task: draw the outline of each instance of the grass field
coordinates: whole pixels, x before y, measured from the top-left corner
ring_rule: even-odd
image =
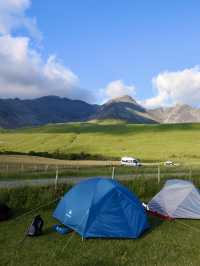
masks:
[[[123,182],[130,190],[135,192],[142,201],[148,202],[160,189],[167,178],[191,178],[196,185],[200,188],[200,167],[199,163],[200,155],[200,124],[158,125],[136,125],[121,123],[75,123],[51,125],[34,128],[27,128],[15,130],[0,130],[0,151],[28,152],[32,151],[53,153],[58,150],[64,154],[81,152],[119,158],[125,155],[137,157],[146,162],[161,162],[169,159],[180,162],[180,166],[172,167],[161,166],[161,183],[157,181],[158,166],[149,165],[138,168],[132,168],[120,167],[118,162],[86,161],[69,161],[27,156],[0,155],[0,180],[13,179],[25,179],[55,177],[56,168],[59,167],[59,176],[76,176],[111,175],[112,171],[112,164],[115,164],[116,175],[135,175],[135,180]],[[52,212],[55,206],[53,204],[18,219],[12,219],[7,222],[0,223],[0,265],[51,265],[83,266],[148,265],[199,265],[200,257],[200,221],[186,220],[169,222],[150,217],[151,229],[138,240],[120,240],[92,239],[82,241],[79,235],[74,233],[64,236],[58,235],[50,229],[56,222],[52,217]],[[14,211],[13,217],[24,213],[38,206],[45,204],[62,195],[70,187],[59,184],[57,192],[53,187],[29,187],[14,189],[0,189],[0,201],[6,202]],[[41,214],[45,221],[44,234],[37,238],[28,238],[21,242],[26,229],[33,217],[37,213]]]
[[[52,218],[53,204],[36,212],[41,214],[45,222],[44,234],[37,238],[28,238],[21,242],[28,224],[31,222],[32,218],[36,213],[32,213],[21,218],[11,220],[0,224],[0,243],[1,265],[49,265],[88,266],[143,265],[199,265],[200,257],[200,243],[199,239],[200,233],[200,221],[185,220],[177,221],[162,221],[157,218],[150,218],[151,229],[144,234],[140,239],[134,240],[124,240],[94,239],[86,240],[82,241],[80,236],[74,233],[63,236],[59,235],[51,230],[52,225],[57,222]],[[39,205],[49,202],[56,197],[63,194],[66,188],[62,186],[56,194],[52,187],[40,188],[30,188],[2,190],[0,194],[2,199],[15,209],[17,216]],[[138,179],[133,181],[123,183],[139,196],[141,200],[148,201],[162,187],[164,180],[158,185],[156,181],[144,179]],[[200,179],[196,177],[195,182],[199,187],[200,183]]]
[[[169,159],[181,161],[184,160],[199,161],[200,157],[200,124],[187,124],[153,125],[137,125],[121,123],[111,124],[113,123],[69,123],[65,124],[48,125],[35,128],[27,128],[10,131],[1,131],[0,136],[0,151],[9,151],[28,152],[33,151],[42,152],[46,151],[51,153],[57,150],[63,153],[76,153],[83,152],[119,158],[126,155],[134,156],[146,161],[163,161]]]
[[[200,187],[199,163],[200,155],[200,124],[160,125],[136,125],[108,122],[110,123],[75,123],[51,125],[35,128],[27,128],[15,130],[1,130],[0,135],[0,151],[28,152],[32,151],[53,153],[58,150],[62,153],[78,153],[82,152],[120,158],[125,155],[137,157],[146,162],[161,162],[169,159],[180,162],[180,166],[172,167],[160,167],[161,183],[157,181],[158,166],[149,165],[138,168],[119,167],[119,162],[95,161],[75,161],[59,160],[21,155],[0,155],[0,180],[13,179],[25,179],[55,177],[55,171],[58,166],[60,176],[74,176],[111,175],[113,163],[116,168],[116,175],[134,175],[135,180],[123,182],[128,188],[136,193],[141,200],[146,202],[159,191],[166,179],[171,178],[192,178],[196,186]],[[52,217],[52,210],[56,207],[52,204],[38,211],[45,220],[44,234],[37,238],[28,238],[21,242],[26,228],[36,213],[34,212],[18,219],[14,219],[0,224],[0,251],[1,256],[0,265],[57,265],[80,266],[147,265],[199,265],[200,259],[200,240],[200,222],[191,220],[162,221],[157,218],[150,217],[151,229],[138,240],[120,240],[92,239],[82,241],[79,235],[74,233],[64,236],[58,235],[50,229],[56,222]],[[51,201],[66,191],[69,187],[65,185],[59,185],[57,192],[53,187],[32,187],[13,189],[0,189],[0,201],[6,202],[14,211],[13,217],[20,215],[36,207]]]

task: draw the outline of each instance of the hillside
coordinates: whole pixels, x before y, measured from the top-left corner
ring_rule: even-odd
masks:
[[[191,106],[183,104],[178,104],[174,106],[167,108],[158,108],[153,110],[149,110],[149,114],[157,121],[160,123],[195,123],[200,122],[200,109],[191,107]]]
[[[85,102],[77,100],[71,100],[66,98],[62,98],[54,96],[48,96],[35,99],[31,100],[9,99],[0,99],[0,127],[7,128],[14,128],[26,126],[34,126],[43,125],[49,123],[56,123],[74,121],[83,121],[88,119],[97,109],[97,105],[91,105]]]
[[[31,151],[42,152],[46,151],[52,153],[59,151],[63,153],[78,153],[83,152],[91,154],[98,154],[109,157],[119,157],[128,155],[137,157],[147,161],[152,160],[161,161],[169,159],[180,160],[200,160],[199,138],[200,130],[200,124],[174,124],[158,125],[160,124],[139,125],[123,123],[86,123],[81,123],[53,124],[40,127],[14,130],[10,130],[0,133],[0,151],[8,151],[29,152]]]
[[[94,116],[95,119],[103,120],[104,119],[119,119],[127,121],[132,123],[141,124],[156,123],[156,121],[152,119],[147,110],[138,104],[134,99],[129,96],[125,95],[125,96],[111,100],[104,104],[98,109],[96,114]]]
[[[77,100],[70,100],[70,99],[53,96],[47,96],[31,100],[9,99],[0,99],[0,127],[7,128],[15,128],[27,126],[35,126],[44,125],[50,123],[57,123],[81,121],[94,120],[115,119],[128,121],[134,123],[156,123],[151,118],[146,110],[134,101],[131,97],[127,96],[122,97],[109,101],[101,106],[89,104],[85,102]]]
[[[148,110],[136,102],[134,99],[127,95],[110,100],[102,105],[89,104],[83,101],[77,100],[72,100],[55,96],[48,96],[30,100],[10,99],[0,99],[0,128],[17,128],[31,126],[38,126],[50,123],[59,123],[74,122],[91,121],[118,120],[136,124],[177,123],[183,123],[200,122],[200,110],[187,105],[177,105],[173,107],[165,108],[159,108],[152,110]]]

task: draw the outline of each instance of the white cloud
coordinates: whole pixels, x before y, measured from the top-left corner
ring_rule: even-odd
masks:
[[[39,41],[41,41],[42,37],[41,33],[37,27],[36,19],[34,18],[27,17],[25,13],[26,9],[28,9],[31,5],[31,1],[29,0],[1,0],[0,3],[0,34],[10,34],[14,30],[21,27],[26,28],[30,35]]]
[[[57,60],[55,56],[50,56],[45,62],[42,58],[41,54],[30,48],[29,41],[31,40],[27,37],[13,37],[9,35],[0,36],[0,97],[13,97],[28,98],[41,96],[49,94],[54,95],[67,96],[73,98],[82,93],[78,87],[79,83],[78,77],[69,69],[64,66]]]
[[[105,97],[110,99],[111,98],[115,98],[120,97],[126,95],[133,96],[135,95],[135,91],[136,89],[134,85],[129,85],[129,86],[124,84],[122,80],[116,80],[111,82],[106,86],[105,91]]]
[[[48,95],[54,95],[89,101],[94,101],[94,95],[88,91],[80,88],[78,76],[60,62],[55,55],[51,55],[45,60],[40,52],[33,48],[32,38],[41,36],[36,24],[36,20],[28,17],[25,14],[26,9],[30,7],[32,1],[28,0],[10,0],[2,1],[0,0],[0,97],[5,98],[10,97],[29,98],[33,98]],[[28,29],[30,36],[13,36],[14,29],[24,27]]]
[[[166,71],[153,78],[152,82],[156,90],[157,95],[156,96],[146,100],[142,103],[148,108],[153,108],[161,106],[166,106],[173,105],[177,103],[187,104],[195,106],[199,106],[200,100],[200,66],[196,66],[189,69],[185,69],[181,71],[177,71],[173,72]]]

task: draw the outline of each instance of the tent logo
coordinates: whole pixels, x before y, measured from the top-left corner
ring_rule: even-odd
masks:
[[[70,210],[66,212],[65,215],[66,216],[69,218],[73,217],[72,216],[72,210]]]

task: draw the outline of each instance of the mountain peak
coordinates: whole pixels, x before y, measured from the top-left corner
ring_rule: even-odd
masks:
[[[124,95],[124,96],[114,98],[108,101],[106,104],[117,103],[121,102],[130,103],[137,104],[137,103],[132,97],[128,95]]]
[[[192,108],[190,105],[182,103],[175,103],[177,104],[173,107],[171,108],[178,108],[176,109],[181,108]]]
[[[115,119],[127,121],[133,123],[141,124],[142,123],[157,123],[153,120],[152,120],[145,108],[144,108],[137,103],[131,96],[125,95],[124,96],[112,99],[101,106],[97,112],[94,116],[94,118],[100,120],[111,119]]]

